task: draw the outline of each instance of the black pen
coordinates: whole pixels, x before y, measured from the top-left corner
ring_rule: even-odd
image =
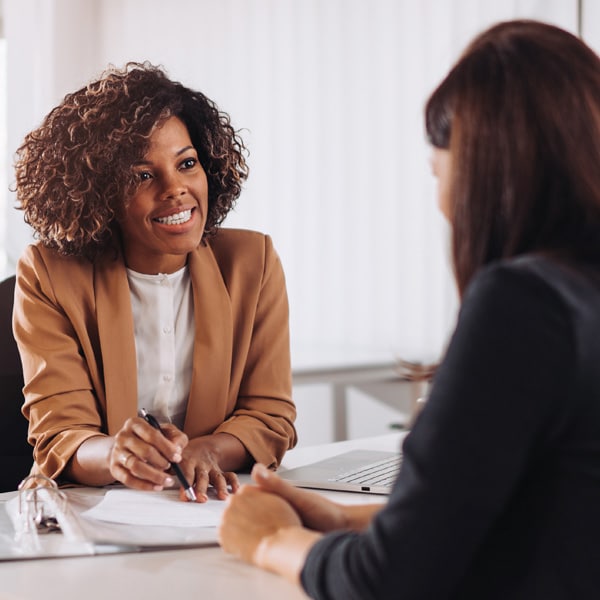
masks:
[[[186,479],[181,469],[177,463],[171,462],[171,467],[177,477],[183,488],[186,496],[189,500],[195,502],[197,498],[193,488]],[[160,425],[154,416],[148,412],[145,408],[141,408],[140,411],[141,416],[153,427],[162,432]]]

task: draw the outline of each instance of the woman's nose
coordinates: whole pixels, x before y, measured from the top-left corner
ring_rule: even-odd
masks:
[[[181,195],[185,193],[186,189],[179,174],[176,173],[165,174],[163,184],[162,195],[163,199],[167,200]]]

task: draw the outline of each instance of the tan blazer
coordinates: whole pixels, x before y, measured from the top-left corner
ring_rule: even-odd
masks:
[[[128,418],[137,414],[137,379],[133,320],[126,269],[122,257],[106,256],[92,263],[84,259],[61,256],[37,243],[28,247],[18,263],[13,326],[22,359],[25,379],[23,413],[29,420],[29,440],[34,446],[35,470],[53,478],[59,475],[82,441],[96,435],[114,435]],[[190,438],[221,431],[237,436],[255,460],[276,467],[287,450],[296,444],[295,408],[291,398],[291,378],[287,295],[282,267],[269,237],[256,232],[223,228],[210,242],[190,253],[188,261],[194,297],[195,337],[192,379],[184,430]]]

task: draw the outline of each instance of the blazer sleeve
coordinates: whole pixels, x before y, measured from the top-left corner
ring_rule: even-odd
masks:
[[[22,360],[25,381],[23,414],[29,421],[29,441],[34,447],[35,470],[50,478],[58,477],[80,444],[88,438],[102,434],[103,425],[93,384],[89,361],[93,353],[92,345],[84,319],[67,314],[57,298],[54,286],[45,263],[36,247],[32,246],[27,249],[17,265],[17,279],[13,317],[13,327]],[[65,261],[64,270],[69,271],[69,262]]]
[[[284,274],[280,260],[269,236],[260,236],[264,241],[264,258],[262,275],[253,312],[253,322],[249,325],[251,332],[245,362],[240,368],[242,373],[234,413],[218,427],[215,432],[225,432],[237,436],[255,460],[273,468],[277,467],[286,451],[294,446],[297,440],[294,424],[296,409],[291,397],[291,370],[289,324],[289,309]]]

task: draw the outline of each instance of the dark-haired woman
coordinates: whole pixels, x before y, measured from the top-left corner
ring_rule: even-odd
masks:
[[[26,385],[24,413],[29,420],[29,438],[34,447],[35,473],[88,485],[104,485],[117,481],[133,488],[155,490],[176,485],[169,462],[177,462],[202,502],[211,484],[222,499],[239,486],[235,472],[257,461],[275,467],[296,439],[291,388],[287,298],[282,267],[268,235],[219,227],[238,197],[247,174],[245,147],[225,115],[206,96],[169,79],[162,70],[148,64],[130,63],[122,70],[112,69],[82,89],[68,95],[24,141],[17,153],[16,175],[18,204],[38,241],[26,249],[17,266],[14,329],[22,357]],[[162,423],[162,432],[155,430],[136,414],[144,407]]]
[[[453,263],[462,303],[457,325],[427,402],[403,444],[403,465],[386,506],[342,507],[310,492],[294,489],[260,464],[252,471],[257,485],[241,487],[226,510],[219,535],[224,549],[301,584],[311,597],[329,599],[573,600],[599,597],[600,583],[600,289],[600,59],[580,39],[554,26],[528,20],[498,24],[476,38],[427,102],[426,127],[433,149],[433,170],[438,179],[439,205],[453,227]]]

